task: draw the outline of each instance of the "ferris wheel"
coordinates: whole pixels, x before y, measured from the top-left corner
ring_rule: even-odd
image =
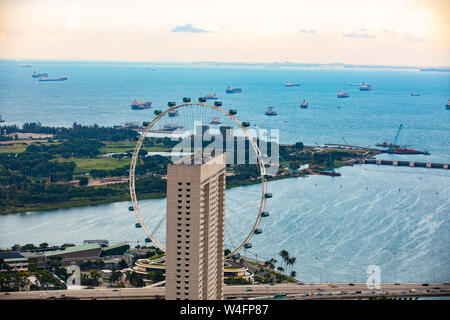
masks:
[[[233,217],[228,217],[228,208],[233,207],[227,204],[225,216],[225,234],[226,258],[240,258],[239,252],[242,248],[247,249],[252,248],[251,240],[253,236],[263,233],[260,227],[262,219],[269,216],[269,212],[265,211],[267,199],[271,198],[272,194],[267,191],[267,176],[264,160],[265,156],[260,151],[257,138],[253,136],[249,129],[250,122],[242,122],[236,117],[237,111],[232,109],[226,112],[220,101],[215,101],[213,105],[206,103],[206,98],[199,98],[198,102],[191,102],[191,98],[183,98],[183,103],[178,105],[174,102],[169,102],[166,110],[154,110],[155,117],[152,121],[143,123],[144,129],[138,139],[132,155],[129,173],[129,189],[132,206],[128,210],[134,212],[138,221],[134,226],[142,229],[146,235],[145,242],[152,243],[162,251],[166,251],[163,240],[165,236],[163,227],[166,217],[165,209],[161,207],[157,208],[148,208],[140,204],[147,200],[138,200],[138,194],[136,188],[136,167],[140,160],[140,151],[147,136],[152,134],[158,138],[158,134],[173,132],[164,136],[166,137],[172,135],[175,128],[187,135],[196,130],[195,123],[206,123],[213,131],[218,129],[218,125],[235,128],[249,144],[249,152],[254,152],[258,177],[261,188],[261,192],[257,194],[256,198],[245,202],[254,204],[253,208],[244,205],[234,213],[234,222],[230,221]],[[233,199],[226,196],[227,203]],[[235,221],[239,221],[237,228]],[[147,224],[146,220],[152,221]]]

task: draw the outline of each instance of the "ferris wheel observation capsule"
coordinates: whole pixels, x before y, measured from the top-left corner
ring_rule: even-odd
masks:
[[[175,106],[177,104],[174,102],[168,102],[168,106],[171,107]]]
[[[184,97],[183,100],[184,103],[187,103],[191,101],[191,98],[187,97]]]

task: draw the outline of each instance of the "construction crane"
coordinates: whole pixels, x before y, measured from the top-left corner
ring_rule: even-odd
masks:
[[[397,132],[394,140],[392,144],[388,147],[388,151],[391,152],[393,151],[395,145],[396,145],[400,132],[403,127],[403,124],[400,124],[400,125]]]

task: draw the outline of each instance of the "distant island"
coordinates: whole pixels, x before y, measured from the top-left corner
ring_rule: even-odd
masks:
[[[313,68],[334,68],[338,69],[347,68],[357,68],[380,69],[388,69],[411,70],[429,71],[448,72],[450,71],[450,68],[445,67],[441,67],[423,68],[419,66],[402,66],[384,65],[362,64],[350,64],[335,62],[337,63],[296,63],[287,61],[285,62],[263,62],[259,63],[239,62],[229,62],[207,61],[199,61],[190,63],[194,65],[205,66],[219,66],[242,67],[256,67],[277,68],[290,67]]]
[[[450,68],[423,68],[421,69],[420,70],[420,71],[424,71],[439,72],[450,72]]]

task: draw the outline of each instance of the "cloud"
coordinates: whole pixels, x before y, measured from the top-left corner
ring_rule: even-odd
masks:
[[[193,27],[192,24],[188,24],[183,26],[178,26],[171,30],[171,32],[184,32],[195,33],[199,33],[210,32],[206,30]]]
[[[302,33],[313,34],[317,33],[316,32],[316,31],[312,29],[309,30],[303,29],[299,31]]]
[[[376,36],[367,34],[368,33],[344,33],[343,35],[344,37],[353,38],[368,38],[366,39],[376,38]]]
[[[406,35],[405,38],[408,41],[421,42],[425,41],[423,39],[410,36]]]

